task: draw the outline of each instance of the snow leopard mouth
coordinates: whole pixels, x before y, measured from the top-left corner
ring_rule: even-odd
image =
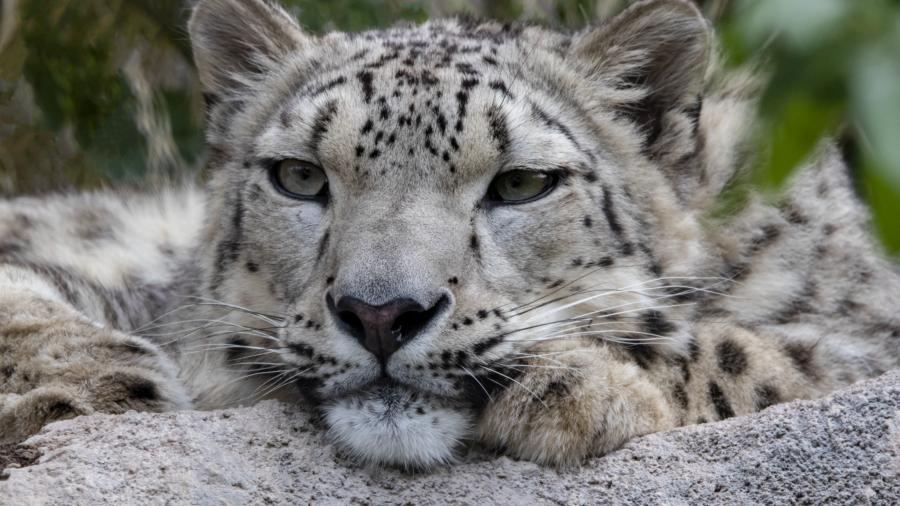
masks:
[[[338,398],[323,401],[320,406],[329,439],[347,456],[363,464],[388,465],[412,470],[450,463],[454,460],[458,447],[469,438],[473,427],[474,414],[467,402],[459,400],[435,396],[400,383],[385,375],[365,387]]]

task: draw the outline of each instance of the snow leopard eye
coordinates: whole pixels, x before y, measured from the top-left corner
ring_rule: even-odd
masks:
[[[327,176],[321,168],[311,163],[295,159],[287,159],[276,162],[271,169],[271,177],[274,185],[280,192],[290,197],[307,199],[327,196],[328,183]]]
[[[536,200],[545,196],[555,187],[559,179],[558,174],[528,170],[516,169],[499,174],[491,183],[488,193],[488,200],[498,204],[520,204]]]

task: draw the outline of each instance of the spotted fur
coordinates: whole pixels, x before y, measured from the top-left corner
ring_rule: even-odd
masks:
[[[691,3],[680,0],[641,1],[604,24],[567,34],[535,26],[449,19],[370,32],[309,35],[284,10],[265,0],[200,0],[193,13],[189,31],[208,106],[209,184],[143,196],[114,194],[14,200],[0,204],[0,334],[1,418],[26,413],[1,434],[5,440],[23,436],[51,419],[99,410],[213,408],[271,397],[309,402],[340,451],[365,463],[427,469],[452,460],[459,443],[474,439],[509,454],[547,464],[572,465],[646,433],[749,413],[786,400],[813,397],[900,365],[900,276],[869,237],[867,212],[854,194],[844,163],[827,141],[795,178],[779,203],[755,197],[724,219],[710,218],[719,196],[747,164],[746,140],[753,124],[754,80],[718,74],[709,26]],[[343,328],[328,303],[347,293],[376,306],[401,296],[436,308],[428,326],[382,363]],[[513,169],[552,171],[560,183],[544,197],[521,205],[502,205],[484,198],[495,175]],[[297,201],[277,191],[270,178],[271,166],[289,157],[318,164],[329,176],[328,198]],[[114,355],[84,355],[102,344]]]

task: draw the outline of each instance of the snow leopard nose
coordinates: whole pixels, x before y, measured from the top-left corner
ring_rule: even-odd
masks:
[[[381,305],[375,306],[353,296],[342,296],[335,305],[333,297],[328,293],[326,301],[337,325],[360,342],[364,348],[376,356],[381,362],[385,362],[391,354],[420,334],[449,303],[446,295],[441,296],[436,303],[429,308],[425,308],[418,302],[409,298],[398,298]]]

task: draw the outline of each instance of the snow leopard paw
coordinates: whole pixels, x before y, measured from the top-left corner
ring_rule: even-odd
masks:
[[[120,413],[130,410],[161,411],[188,408],[191,402],[178,381],[175,367],[159,348],[146,340],[94,325],[66,306],[56,302],[34,299],[12,301],[6,298],[0,306],[0,395],[0,442],[16,441],[35,433],[44,425],[53,421],[97,412]]]
[[[604,348],[570,342],[558,343],[535,350],[522,375],[482,411],[476,430],[478,437],[486,446],[498,449],[507,454],[541,464],[562,467],[578,466],[588,457],[600,455],[613,451],[632,438],[676,426],[676,420],[667,401],[658,388],[647,381],[635,364],[616,360]]]

